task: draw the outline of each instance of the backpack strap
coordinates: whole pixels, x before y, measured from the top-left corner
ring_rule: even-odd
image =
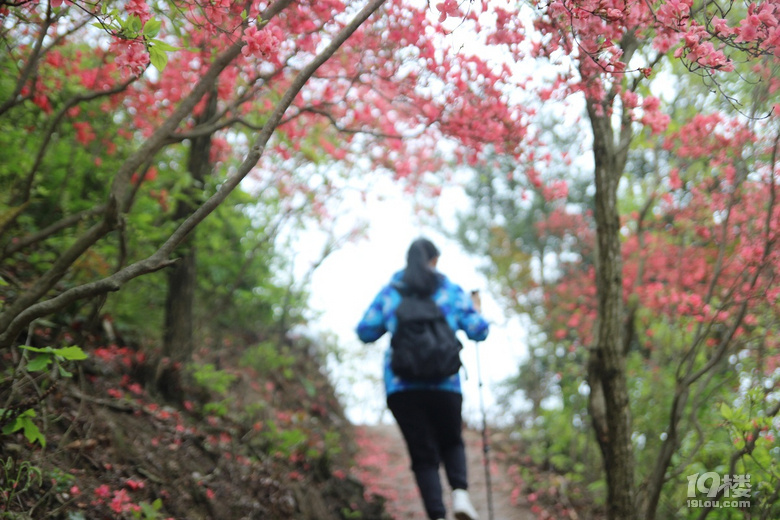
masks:
[[[410,290],[403,282],[396,281],[391,283],[391,287],[397,290],[402,297],[416,297],[420,299],[424,299],[426,298],[433,299],[433,294],[425,296],[417,291]]]

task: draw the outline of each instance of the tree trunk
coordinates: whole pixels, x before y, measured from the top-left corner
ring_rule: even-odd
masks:
[[[596,111],[592,103],[587,103],[593,130],[596,192],[595,197],[595,214],[597,230],[596,279],[598,294],[598,318],[588,365],[588,378],[591,389],[590,412],[603,458],[608,487],[607,516],[610,520],[634,520],[639,518],[634,506],[634,469],[631,439],[631,422],[626,375],[626,362],[622,339],[623,303],[620,222],[617,204],[617,189],[625,164],[625,157],[620,146],[615,146],[610,118]]]
[[[193,314],[195,294],[197,283],[197,267],[194,231],[179,248],[179,260],[168,272],[168,292],[166,301],[163,346],[163,356],[175,362],[185,362],[189,360],[194,350],[193,335]],[[202,197],[205,178],[211,172],[210,155],[212,137],[210,134],[192,139],[189,152],[188,169],[192,183],[185,193],[177,202],[174,220],[181,221],[191,214],[199,205]],[[205,109],[196,120],[196,124],[204,123],[216,115],[217,103],[217,91],[212,91]]]
[[[190,247],[186,245],[181,248],[181,255],[176,264],[168,271],[168,290],[165,309],[165,323],[163,343],[163,355],[176,363],[188,360],[193,351],[193,311],[197,272],[197,267],[194,247]],[[187,242],[192,240],[192,235]]]

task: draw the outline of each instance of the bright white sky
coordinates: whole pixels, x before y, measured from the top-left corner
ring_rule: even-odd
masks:
[[[482,294],[483,313],[491,323],[491,333],[486,341],[477,346],[460,332],[464,348],[461,356],[465,369],[461,373],[464,389],[464,418],[473,426],[481,425],[480,393],[484,400],[489,422],[500,423],[507,413],[496,406],[497,385],[505,379],[516,374],[519,363],[527,355],[526,334],[518,318],[507,319],[504,312],[488,292],[487,281],[479,272],[479,266],[485,260],[468,256],[456,242],[445,238],[415,215],[411,196],[385,174],[367,174],[360,180],[370,186],[369,199],[363,204],[357,192],[351,193],[339,208],[339,218],[347,229],[360,220],[368,221],[367,239],[351,243],[329,256],[315,272],[312,280],[310,304],[320,315],[312,324],[315,329],[335,333],[339,347],[347,354],[338,362],[332,358],[329,367],[350,419],[358,424],[392,420],[386,409],[383,384],[381,380],[383,355],[389,343],[388,335],[373,344],[363,345],[357,338],[354,330],[363,313],[382,286],[388,282],[392,274],[404,266],[407,248],[414,239],[424,235],[433,241],[442,253],[438,268],[466,291],[478,289]],[[499,55],[482,47],[473,30],[452,18],[453,30],[445,39],[454,47],[483,56],[489,51],[496,63],[506,61],[507,57]],[[448,228],[455,226],[454,213],[469,202],[461,187],[446,187],[436,204],[436,212]],[[296,260],[298,273],[303,273],[320,252],[323,241],[321,232],[312,231],[301,238],[296,251],[304,251]],[[488,15],[479,21],[486,27],[494,22]],[[484,384],[481,393],[478,385],[479,371]],[[505,4],[507,0],[493,0],[496,5]],[[431,9],[431,16],[438,16],[436,9]],[[513,67],[528,65],[511,63]]]
[[[338,345],[348,353],[339,363],[332,359],[329,367],[351,420],[357,424],[391,420],[389,412],[385,413],[384,390],[381,380],[383,355],[389,341],[388,335],[373,344],[363,345],[357,338],[354,330],[363,313],[382,286],[388,282],[392,274],[404,266],[407,248],[414,239],[424,235],[432,240],[442,252],[438,268],[465,290],[480,289],[483,302],[483,313],[491,323],[491,332],[487,340],[477,347],[460,332],[464,348],[461,356],[467,375],[461,374],[464,385],[464,417],[471,425],[478,426],[482,419],[477,364],[477,348],[483,383],[482,393],[490,422],[499,421],[504,412],[495,406],[495,385],[515,373],[520,359],[526,355],[525,334],[517,319],[507,320],[503,311],[488,293],[486,279],[477,271],[482,259],[471,257],[464,253],[457,242],[446,239],[429,226],[422,225],[414,213],[412,203],[399,186],[384,176],[378,174],[371,184],[371,192],[365,205],[356,201],[348,201],[339,208],[346,213],[340,218],[346,222],[361,219],[369,221],[368,238],[356,243],[351,243],[329,256],[315,272],[311,287],[311,305],[320,315],[313,326],[320,331],[331,331],[338,337]],[[437,205],[437,213],[454,226],[454,212],[469,201],[460,188],[446,188]],[[321,239],[315,231],[301,239],[299,251],[311,249],[314,256],[318,253]],[[313,259],[302,255],[298,260],[303,270]]]

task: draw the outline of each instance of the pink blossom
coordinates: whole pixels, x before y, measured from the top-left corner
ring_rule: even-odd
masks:
[[[149,63],[149,56],[143,43],[139,41],[129,41],[116,39],[112,45],[112,50],[117,53],[115,63],[119,68],[127,70],[133,74],[140,74],[145,70]]]
[[[729,36],[733,31],[726,20],[722,18],[714,18],[712,21],[713,27],[715,31],[715,34],[722,37]]]
[[[127,479],[126,483],[125,483],[127,487],[133,490],[141,489],[145,487],[145,485],[143,481],[138,481],[131,479]]]
[[[682,188],[682,182],[679,176],[679,170],[675,168],[675,169],[671,170],[669,174],[669,183],[671,188],[675,190]]]
[[[245,57],[258,55],[267,58],[274,54],[278,49],[281,43],[280,35],[281,31],[276,27],[259,30],[256,26],[251,26],[245,31],[242,39],[247,43],[242,49],[242,53]]]
[[[455,17],[460,16],[460,12],[458,8],[458,4],[456,0],[444,0],[435,6],[440,13],[439,23],[443,22],[449,17]]]
[[[93,130],[89,122],[83,121],[73,122],[73,127],[76,131],[76,138],[82,145],[86,146],[96,138],[96,135]]]
[[[127,491],[123,489],[114,492],[114,496],[111,502],[110,506],[113,511],[117,513],[128,511],[128,507],[127,506],[131,503],[131,499],[127,493]]]
[[[109,497],[111,492],[109,486],[104,484],[100,486],[94,490],[94,494],[100,499],[104,499]]]
[[[130,14],[136,16],[145,24],[151,17],[149,6],[147,5],[145,0],[128,0],[125,6],[126,11]]]
[[[650,111],[645,113],[641,121],[645,125],[650,127],[652,132],[656,134],[663,132],[668,126],[670,120],[669,116],[658,111]]]
[[[568,195],[568,183],[564,180],[557,180],[543,187],[543,195],[546,200],[550,201],[560,199],[566,199]]]
[[[761,7],[758,13],[758,17],[763,24],[768,27],[777,27],[780,23],[778,19],[778,8],[765,3]]]
[[[644,99],[643,106],[644,111],[654,111],[659,109],[660,105],[660,99],[654,96],[648,96]]]
[[[691,32],[687,32],[684,37],[685,43],[687,47],[692,48],[699,44],[701,40],[700,36],[698,34]]]
[[[653,47],[661,53],[665,53],[669,51],[673,46],[677,44],[680,38],[680,34],[676,32],[671,32],[669,33],[665,33],[658,36],[653,40]]]
[[[758,37],[758,28],[761,24],[758,16],[752,15],[742,20],[739,29],[739,34],[736,40],[738,42],[750,42],[755,41]]]

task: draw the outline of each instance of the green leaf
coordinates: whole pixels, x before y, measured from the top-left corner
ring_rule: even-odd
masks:
[[[753,458],[759,465],[764,466],[770,466],[773,460],[773,457],[767,449],[766,447],[760,445],[755,447],[752,453]]]
[[[22,413],[11,422],[3,427],[2,433],[7,435],[18,431],[24,427],[25,423],[31,421],[29,420],[37,415],[33,409],[28,409]]]
[[[725,403],[722,403],[720,408],[720,412],[724,419],[728,420],[726,421],[731,421],[733,418],[733,413],[729,406]]]
[[[158,71],[162,72],[165,68],[167,64],[168,60],[168,56],[165,52],[160,50],[156,47],[151,47],[149,51],[150,53],[150,60],[152,64]]]
[[[135,15],[131,15],[126,22],[125,27],[126,28],[134,33],[139,33],[142,29],[142,22],[139,17]]]
[[[2,434],[10,434],[22,430],[28,441],[32,443],[39,442],[43,448],[46,446],[46,439],[32,420],[37,415],[33,409],[28,409],[21,414],[11,423],[2,428]]]
[[[31,420],[27,419],[28,420],[23,421],[24,425],[24,434],[28,441],[31,443],[39,442],[43,448],[46,446],[46,440],[42,433],[41,433],[39,429]]]
[[[45,370],[52,361],[52,356],[47,354],[42,354],[44,355],[39,355],[29,361],[26,368],[28,372],[37,372],[43,370]]]
[[[20,345],[20,347],[19,348],[33,352],[43,353],[47,354],[51,354],[55,351],[52,347],[48,347],[38,348],[25,345]]]
[[[65,347],[55,350],[54,354],[67,360],[76,361],[87,359],[88,355],[78,346],[68,346],[70,347]]]
[[[143,29],[143,34],[145,38],[150,39],[155,37],[159,32],[162,26],[162,22],[154,19],[150,19],[144,24]]]
[[[179,50],[182,48],[173,46],[162,40],[156,39],[152,39],[150,42],[150,47],[155,48],[162,51],[174,51]]]

